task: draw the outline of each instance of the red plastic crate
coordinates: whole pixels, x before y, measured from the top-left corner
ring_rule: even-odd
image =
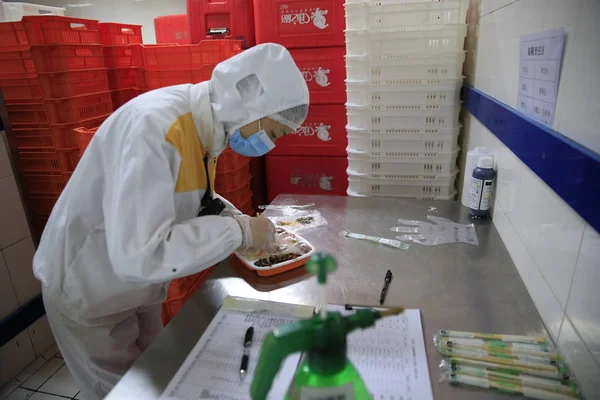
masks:
[[[253,193],[253,197],[251,203],[254,209],[258,209],[259,206],[267,204],[267,191],[266,180],[265,161],[265,157],[254,157],[250,159],[250,170],[252,177],[251,185],[251,189]]]
[[[30,219],[34,233],[37,235],[38,241],[43,231],[48,220],[49,216],[44,216],[32,215],[34,216],[30,216]]]
[[[266,161],[268,200],[271,201],[280,194],[305,194],[345,196],[348,185],[346,172],[348,165],[347,157],[316,157],[294,156],[267,156]]]
[[[29,206],[29,210],[35,215],[45,216],[46,215],[50,215],[55,204],[58,199],[59,195],[30,195],[28,198]]]
[[[42,127],[49,124],[64,124],[103,116],[112,112],[111,92],[103,92],[94,94],[58,99],[48,99],[44,103],[22,104],[6,104],[10,122],[17,128],[21,125],[38,126]],[[26,126],[22,126],[19,128],[26,128]]]
[[[100,33],[98,30],[98,21],[86,19],[58,16],[47,16],[23,16],[22,22],[25,29],[29,45],[75,44],[100,44]]]
[[[249,163],[251,158],[245,157],[235,152],[228,147],[227,147],[219,157],[217,164],[217,173],[223,173],[230,172],[236,170]]]
[[[7,78],[7,74],[29,74],[49,72],[60,72],[76,70],[104,68],[104,59],[101,45],[50,45],[48,46],[35,46],[28,49],[20,49],[3,52],[0,52],[0,65],[2,65],[0,73],[3,78]]]
[[[251,179],[249,168],[249,164],[244,164],[241,168],[229,172],[221,173],[216,174],[215,182],[215,186],[214,190],[218,193],[224,192],[228,192],[240,187]]]
[[[104,45],[117,45],[140,44],[142,43],[142,26],[140,25],[123,24],[115,23],[99,23],[98,28],[100,32],[100,42]]]
[[[207,40],[198,44],[186,45],[176,45],[142,46],[142,55],[144,66],[147,70],[185,70],[196,69],[206,65],[215,65],[237,54],[241,51],[241,41],[235,40]]]
[[[183,44],[190,44],[189,23],[188,14],[179,14],[177,15],[160,16],[154,19],[156,42],[158,44],[168,44],[172,43]]]
[[[104,61],[101,45],[58,45],[56,46],[42,46],[32,47],[31,50],[35,67],[37,73],[48,72],[59,72],[75,70],[92,69],[104,68]]]
[[[255,22],[253,10],[252,0],[222,0],[218,1],[194,0],[187,0],[187,14],[189,18],[189,23],[191,43],[196,43],[208,39],[237,39],[242,41],[242,47],[246,49],[252,47],[256,44],[255,35]]]
[[[215,66],[213,65],[206,65],[194,70],[183,70],[161,71],[153,71],[151,70],[145,71],[145,79],[146,85],[149,90],[170,86],[189,83],[194,84],[205,81],[210,79]]]
[[[41,103],[45,98],[59,98],[104,92],[109,90],[108,80],[106,73],[106,69],[95,69],[91,70],[83,70],[52,73],[32,74],[16,74],[11,76],[7,75],[0,77],[0,87],[7,103],[19,103],[19,100],[30,100],[39,99]]]
[[[77,145],[82,156],[89,144],[92,139],[98,128],[99,127],[90,128],[81,127],[73,129],[73,133],[76,135]]]
[[[15,22],[8,22],[0,23],[0,47],[6,48],[7,47],[24,46],[28,46],[29,42],[28,42],[24,27],[21,21]]]
[[[250,188],[250,179],[249,179],[239,187],[230,191],[216,192],[220,195],[226,199],[234,205],[234,206],[239,207],[244,204],[250,199],[251,201],[252,196],[252,192]]]
[[[317,104],[310,105],[307,118],[301,127],[294,132],[294,133],[278,139],[276,143],[276,147],[269,153],[270,156],[281,155],[336,156],[346,156],[347,139],[346,126],[347,122],[346,109],[344,104]]]
[[[176,314],[179,310],[191,297],[195,292],[208,278],[213,271],[215,267],[212,267],[208,269],[188,277],[181,278],[173,280],[169,285],[167,298],[163,303],[161,316],[163,325],[166,325]]]
[[[75,123],[52,125],[48,128],[42,129],[13,129],[18,149],[20,150],[47,148],[47,149],[70,148],[78,146],[77,137],[73,129],[81,127],[90,128],[98,127],[110,115],[105,115],[100,117],[87,120],[79,121]]]
[[[107,70],[108,76],[108,81],[110,90],[114,90],[137,87],[138,88],[146,88],[146,82],[143,68],[116,68]]]
[[[0,76],[0,90],[1,90],[5,101],[10,102],[11,100],[24,99],[43,99],[44,97],[39,79],[38,79],[36,74],[14,74],[10,75],[6,75]]]
[[[345,13],[343,0],[287,0],[283,2],[279,0],[254,0],[254,12],[256,24],[256,40],[257,44],[272,42],[281,44],[290,49],[297,48],[306,48],[344,46]]]
[[[19,151],[19,164],[23,172],[58,172],[73,171],[75,168],[79,160],[79,148],[70,148],[68,149],[47,150],[39,151]]]
[[[321,48],[301,49],[291,50],[290,52],[293,58],[304,77],[309,88],[311,104],[344,104],[346,101],[346,92],[345,81],[346,75],[345,58],[345,47],[339,47],[335,48]]]
[[[123,45],[121,46],[104,46],[103,50],[105,66],[108,68],[143,67],[142,53],[142,49],[141,45]]]
[[[253,203],[253,196],[250,196],[238,209],[239,211],[246,215],[253,216],[255,215],[255,210],[252,203]]]
[[[73,172],[60,172],[56,173],[52,172],[43,173],[42,171],[37,173],[29,173],[24,175],[24,183],[29,195],[55,196],[60,195],[66,186]]]
[[[140,94],[139,90],[135,88],[127,88],[125,89],[121,89],[112,91],[111,93],[113,109],[116,111],[118,108],[125,104],[132,99],[136,97]]]

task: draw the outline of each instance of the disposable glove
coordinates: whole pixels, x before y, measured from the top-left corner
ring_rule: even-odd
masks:
[[[412,220],[399,219],[398,222],[409,226],[402,226],[391,228],[392,231],[407,234],[395,237],[399,240],[404,241],[411,241],[428,246],[456,242],[461,242],[475,245],[479,245],[474,225],[472,224],[465,225],[456,223],[444,218],[433,216],[427,216],[427,218],[436,223],[434,224],[428,222]]]
[[[262,217],[251,217],[244,215],[234,217],[241,227],[243,239],[242,247],[263,250],[269,252],[273,252],[275,249],[275,227],[269,219]]]

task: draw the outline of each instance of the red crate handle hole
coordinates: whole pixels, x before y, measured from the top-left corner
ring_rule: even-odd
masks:
[[[82,23],[70,23],[70,28],[74,30],[88,30],[88,28],[86,24]]]

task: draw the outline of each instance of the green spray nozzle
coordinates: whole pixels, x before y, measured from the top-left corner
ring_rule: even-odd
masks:
[[[373,326],[375,321],[383,316],[383,312],[367,309],[362,309],[349,316],[344,317],[338,312],[329,313],[325,320],[315,315],[311,319],[299,321],[277,328],[266,336],[262,346],[261,352],[251,387],[251,396],[253,400],[265,400],[275,377],[286,357],[295,352],[307,351],[307,360],[313,370],[323,375],[331,375],[343,369],[346,363],[346,336],[355,329]]]
[[[317,276],[319,285],[325,285],[327,281],[327,274],[334,271],[337,267],[337,262],[334,257],[329,254],[321,252],[316,253],[310,258],[305,267],[307,271]]]

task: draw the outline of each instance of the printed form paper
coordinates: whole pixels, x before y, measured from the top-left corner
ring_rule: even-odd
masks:
[[[217,314],[182,366],[176,374],[161,397],[164,400],[170,399],[187,400],[207,399],[230,400],[250,400],[250,387],[265,336],[279,326],[293,322],[295,318],[275,316],[265,313],[251,313],[221,309]],[[271,400],[279,400],[283,399],[295,372],[301,354],[295,354],[285,360],[275,380],[268,397]],[[253,343],[250,349],[248,373],[241,382],[239,371],[244,348],[243,343],[246,330],[250,325],[254,327]]]
[[[540,33],[522,36],[520,46],[520,74],[517,107],[519,111],[536,120],[552,128],[555,111],[564,41],[565,29],[558,29]]]
[[[374,327],[364,330],[356,330],[348,336],[348,357],[360,373],[374,400],[434,400],[431,385],[422,326],[420,310],[407,310],[401,315],[387,317],[377,321]],[[328,309],[346,314],[353,313],[338,306],[329,306]]]
[[[276,327],[294,321],[294,318],[227,310],[220,310],[162,395],[161,400],[190,400],[207,399],[230,400],[250,400],[249,392],[264,337]],[[433,400],[420,314],[420,310],[407,310],[401,315],[389,317],[377,321],[375,327],[351,333],[348,338],[348,357],[359,371],[375,400]],[[287,358],[276,378],[268,398],[272,400],[284,399],[300,359],[300,353]],[[249,326],[254,326],[255,332],[250,354],[249,371],[244,380],[240,383],[239,370],[243,349],[242,345],[245,332]],[[347,314],[352,313],[339,306],[328,306],[329,310]]]

